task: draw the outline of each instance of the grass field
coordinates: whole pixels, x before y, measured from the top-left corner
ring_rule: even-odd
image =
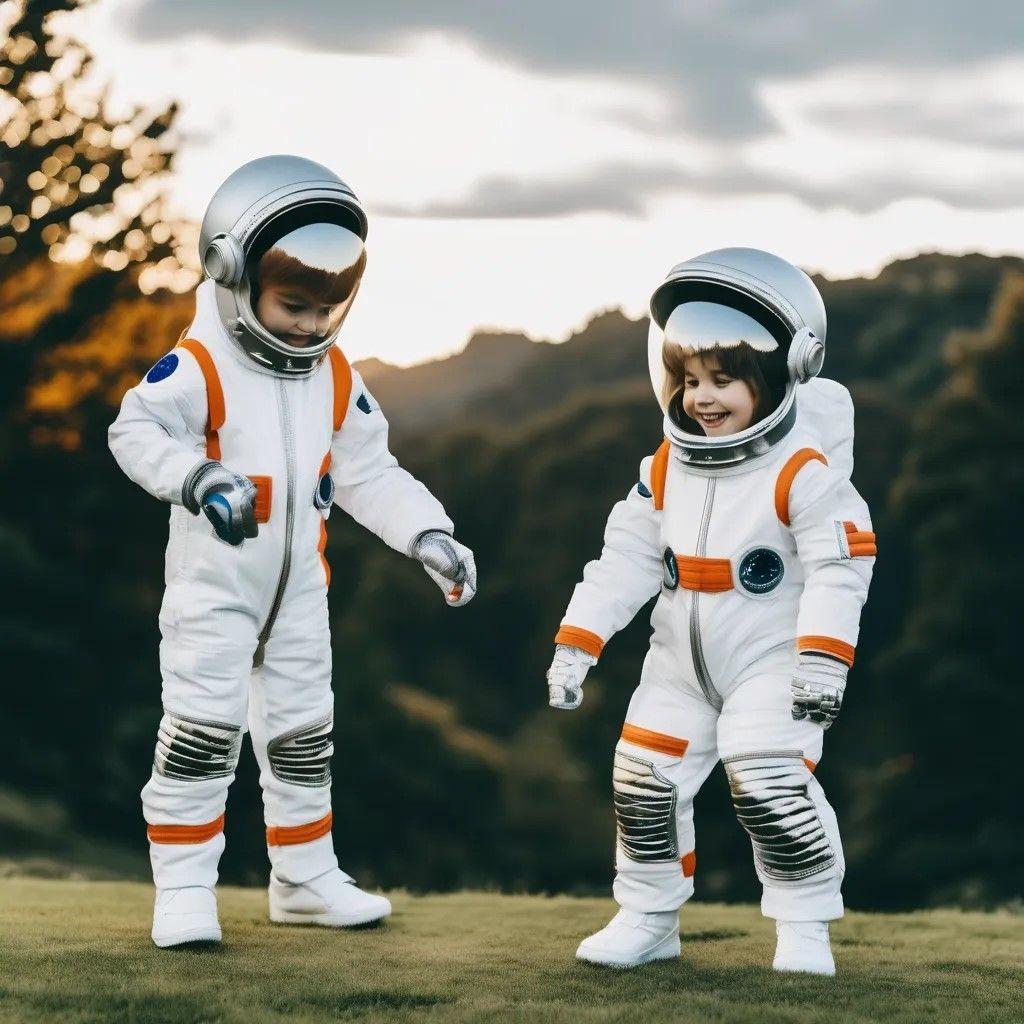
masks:
[[[224,944],[199,950],[159,951],[148,940],[151,893],[147,886],[127,883],[0,879],[0,1021],[141,1024],[263,1024],[267,1022],[362,1021],[385,1022],[727,1022],[852,1024],[856,1022],[1019,1022],[1024,1020],[1024,915],[941,911],[899,915],[852,914],[832,928],[839,976],[832,980],[772,973],[773,927],[752,907],[690,904],[683,910],[683,957],[626,973],[579,964],[572,957],[578,939],[605,922],[614,908],[609,900],[482,895],[394,896],[395,915],[384,927],[346,932],[269,925],[262,891],[225,888],[220,897]]]

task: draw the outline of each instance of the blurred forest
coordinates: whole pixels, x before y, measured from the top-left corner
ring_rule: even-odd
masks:
[[[646,381],[646,325],[607,311],[563,345],[537,344],[517,335],[479,335],[456,357],[402,371],[371,360],[362,369],[393,424],[393,450],[445,503],[480,565],[480,595],[463,611],[446,609],[424,573],[339,514],[330,520],[336,704],[335,838],[342,864],[363,882],[425,890],[484,885],[508,890],[606,892],[612,872],[611,754],[650,633],[645,612],[610,645],[574,715],[548,710],[544,675],[559,617],[586,560],[597,554],[608,508],[635,483],[637,463],[660,442],[660,414]],[[0,860],[37,868],[140,875],[147,870],[139,791],[148,775],[160,707],[157,647],[167,510],[124,478],[107,450],[106,432],[121,396],[173,343],[190,317],[194,229],[165,217],[161,185],[173,167],[175,109],[111,118],[79,46],[54,34],[47,14],[75,7],[75,0],[14,4],[0,58],[0,488],[0,661],[3,683],[0,740]],[[848,851],[847,897],[853,907],[1001,904],[1022,899],[1024,831],[1011,757],[1024,708],[1016,646],[1024,556],[1019,534],[1024,486],[1024,260],[929,254],[891,264],[875,280],[819,281],[829,312],[828,374],[852,388],[858,416],[856,483],[873,508],[880,553],[844,712],[829,736],[819,774],[837,808]],[[735,822],[721,771],[697,798],[700,897],[756,899],[748,842]],[[260,883],[266,878],[264,834],[253,759],[247,751],[228,808],[224,880]]]

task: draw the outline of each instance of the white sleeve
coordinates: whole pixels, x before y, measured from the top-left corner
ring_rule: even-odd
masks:
[[[812,650],[832,654],[852,665],[858,636],[860,615],[867,596],[875,559],[876,545],[868,507],[849,480],[817,461],[812,461],[798,472],[791,487],[789,503],[792,532],[806,577],[798,615],[798,650]]]
[[[331,475],[336,485],[335,503],[366,528],[380,537],[392,548],[406,555],[417,536],[426,530],[438,529],[451,533],[454,528],[442,505],[425,486],[400,466],[388,447],[388,422],[357,371],[353,370],[349,406],[340,430],[335,433],[332,445]]]
[[[817,438],[832,470],[849,479],[852,475],[854,460],[854,434],[855,418],[853,402],[849,391],[840,383],[825,378],[817,377],[798,387],[797,395],[798,421],[801,428]]]
[[[597,657],[608,640],[631,621],[643,605],[659,592],[663,577],[660,537],[662,513],[655,509],[651,485],[651,465],[654,457],[647,457],[641,462],[639,483],[632,488],[626,497],[614,505],[607,522],[601,556],[585,565],[582,581],[576,586],[554,642],[578,647]]]
[[[207,403],[205,381],[197,362],[187,350],[177,349],[160,363],[174,356],[178,362],[169,375],[150,381],[153,371],[137,385],[125,394],[118,415],[108,431],[108,443],[115,460],[130,479],[159,499],[177,504],[182,502],[181,487],[189,471],[205,459],[205,434],[207,415]]]

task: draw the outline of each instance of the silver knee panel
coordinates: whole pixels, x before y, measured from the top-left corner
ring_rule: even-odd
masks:
[[[781,751],[740,755],[723,759],[738,820],[751,838],[756,861],[765,876],[780,881],[797,881],[830,869],[835,862],[835,854],[807,788],[808,770],[799,752]]]
[[[196,720],[165,711],[160,723],[154,759],[154,772],[167,778],[190,781],[197,781],[228,776],[234,771],[238,761],[242,734],[241,727],[230,724]]]
[[[272,773],[280,781],[296,785],[311,787],[328,786],[331,782],[330,759],[333,753],[331,734],[333,722],[332,715],[286,733],[270,741],[268,745],[268,757]]]
[[[639,862],[667,862],[678,859],[678,843],[675,818],[677,795],[676,787],[657,771],[652,763],[616,749],[613,772],[613,791],[619,843],[627,858]]]

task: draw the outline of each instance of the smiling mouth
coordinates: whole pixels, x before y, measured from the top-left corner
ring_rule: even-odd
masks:
[[[697,412],[697,420],[703,425],[707,427],[713,427],[721,425],[729,416],[729,412],[703,413]]]

